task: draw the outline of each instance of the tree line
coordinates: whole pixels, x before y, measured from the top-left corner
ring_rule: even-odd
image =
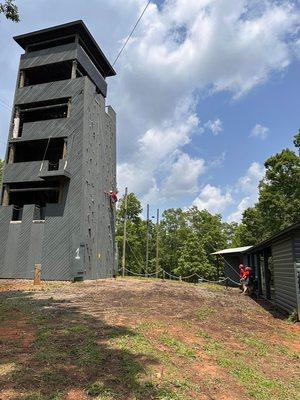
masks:
[[[147,272],[145,258],[147,223],[141,216],[143,210],[140,201],[134,193],[128,194],[126,257],[127,268],[136,273],[155,272],[156,264],[156,239],[158,233],[159,239],[159,266],[170,273],[184,276],[196,273],[208,279],[213,279],[219,277],[221,272],[215,259],[210,253],[223,248],[254,245],[292,224],[300,221],[300,129],[294,138],[294,144],[296,151],[287,148],[267,159],[264,164],[265,168],[265,174],[259,185],[259,195],[258,202],[245,210],[240,224],[223,222],[220,214],[213,215],[206,210],[200,210],[193,206],[186,210],[179,208],[168,209],[163,212],[161,223],[157,226],[153,217],[149,221],[149,262]],[[121,268],[125,206],[123,197],[119,203],[116,222],[116,238],[119,256],[119,267]]]
[[[290,225],[300,221],[300,130],[294,138],[294,144],[296,151],[287,148],[265,160],[265,174],[259,185],[259,195],[258,202],[253,206],[245,210],[240,224],[223,222],[220,214],[213,215],[206,210],[200,210],[193,206],[186,210],[179,208],[172,208],[164,211],[158,227],[155,222],[155,218],[150,218],[148,223],[149,239],[149,257],[148,270],[146,270],[146,242],[147,222],[142,217],[142,206],[140,201],[134,193],[128,194],[126,257],[126,266],[132,271],[138,273],[155,272],[156,266],[156,245],[157,233],[159,237],[159,266],[171,274],[184,276],[196,273],[206,278],[211,279],[218,278],[221,272],[212,253],[217,250],[228,247],[235,247],[247,245],[254,245]],[[116,217],[116,239],[118,250],[119,267],[121,267],[125,206],[123,197],[119,202]],[[2,177],[3,161],[0,160],[0,182]]]

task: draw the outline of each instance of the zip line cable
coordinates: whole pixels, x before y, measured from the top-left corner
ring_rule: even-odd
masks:
[[[0,106],[4,107],[5,108],[10,111],[11,109],[12,108],[8,106],[10,105],[8,105],[3,101],[0,99]]]
[[[143,16],[151,2],[151,0],[149,0],[145,7],[144,8],[142,12],[134,26],[127,38],[125,42],[117,55],[115,60],[112,65],[113,66],[114,66],[125,48],[128,42],[135,30]]]

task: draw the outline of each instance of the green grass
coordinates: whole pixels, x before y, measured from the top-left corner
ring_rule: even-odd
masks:
[[[86,388],[86,392],[89,396],[93,396],[93,397],[97,396],[97,400],[111,400],[115,398],[116,397],[112,390],[106,387],[101,383],[97,382],[93,382],[95,383],[88,384]]]
[[[202,288],[206,289],[212,292],[217,293],[226,291],[226,287],[221,285],[222,284],[214,283],[208,283],[204,282],[206,283],[201,283],[199,286]]]
[[[251,352],[251,355],[255,357],[256,356],[265,357],[269,355],[271,349],[269,348],[269,344],[259,339],[255,336],[253,335],[251,336],[239,335],[239,341],[246,345],[247,349]]]
[[[198,330],[200,331],[196,332],[195,336],[198,337],[205,339],[211,339],[212,337],[212,336],[203,330]]]
[[[196,315],[197,319],[202,322],[203,321],[204,321],[216,313],[216,311],[214,308],[207,306],[202,306],[198,311],[197,309]]]
[[[166,332],[160,336],[160,341],[165,345],[169,347],[173,350],[174,350],[176,354],[182,357],[184,357],[188,359],[193,359],[197,358],[195,353],[190,347],[186,345],[182,342],[173,338],[171,335]]]

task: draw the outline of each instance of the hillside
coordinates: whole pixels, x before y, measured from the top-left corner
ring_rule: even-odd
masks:
[[[32,291],[33,287],[25,281],[0,281],[0,399],[53,400],[71,400],[92,399],[113,400],[117,399],[206,400],[241,400],[254,399],[291,400],[300,399],[299,326],[288,323],[284,318],[265,309],[250,298],[240,295],[238,290],[208,285],[201,286],[182,283],[117,278],[119,279],[79,283],[48,283],[40,290]]]

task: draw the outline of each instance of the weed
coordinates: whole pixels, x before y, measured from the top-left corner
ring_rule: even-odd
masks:
[[[206,332],[202,330],[200,330],[194,335],[197,337],[199,337],[205,339],[210,339],[212,338],[211,335],[210,335]]]
[[[91,384],[90,384],[86,387],[86,391],[89,396],[101,396],[96,398],[100,400],[108,400],[113,399],[113,392],[109,389],[105,387],[102,383],[96,382]]]
[[[269,354],[268,349],[268,344],[258,339],[257,337],[253,336],[248,336],[248,337],[240,335],[239,340],[247,346],[247,349],[254,350],[254,355],[258,355],[264,357],[268,355]]]
[[[209,339],[204,345],[204,351],[210,355],[214,355],[218,354],[223,351],[223,347],[222,344],[217,341],[213,339]]]
[[[214,308],[206,306],[202,306],[196,313],[196,316],[199,321],[203,321],[205,320],[216,312],[216,310]]]
[[[290,313],[287,319],[288,322],[291,323],[296,323],[298,320],[298,314],[296,310],[294,310],[294,311]]]
[[[200,287],[208,290],[212,292],[224,292],[226,290],[225,286],[219,285],[221,284],[213,283],[201,283]]]
[[[196,355],[193,350],[186,345],[180,341],[175,339],[170,335],[168,333],[164,333],[164,334],[160,336],[160,339],[163,344],[168,346],[172,348],[179,356],[181,356],[185,357],[189,359],[195,359]]]

